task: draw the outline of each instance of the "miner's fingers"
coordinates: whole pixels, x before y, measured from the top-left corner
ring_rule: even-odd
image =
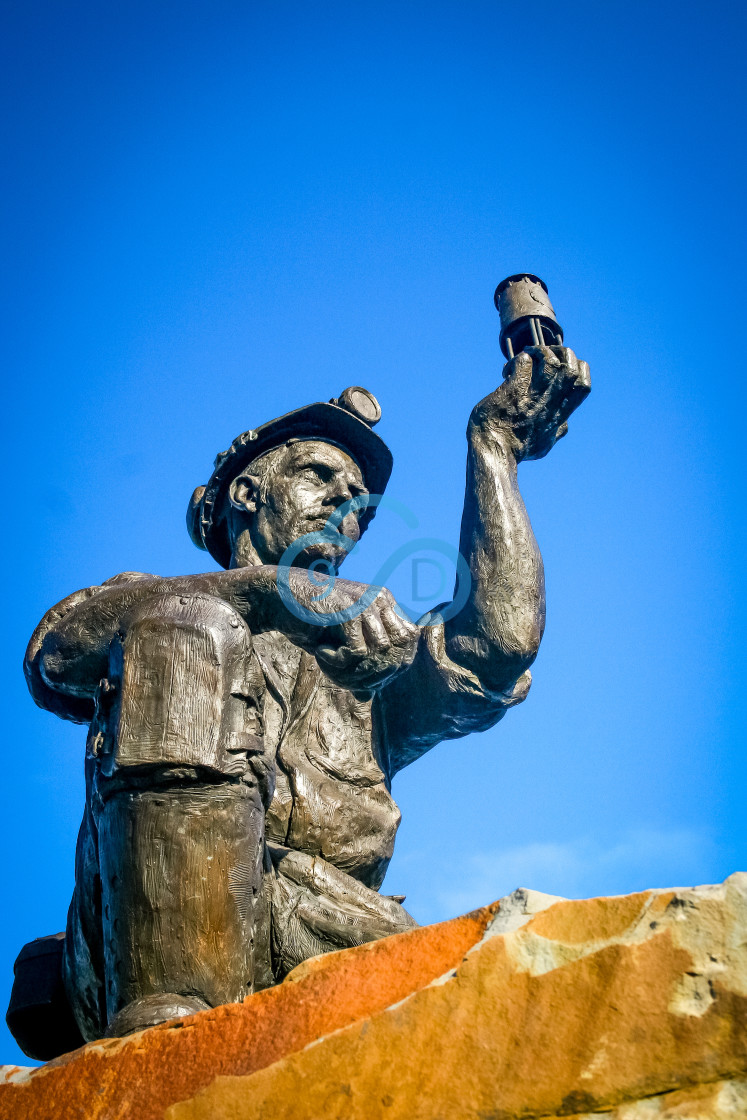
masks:
[[[340,625],[342,640],[340,645],[334,645],[329,642],[323,642],[317,645],[316,654],[332,667],[343,668],[362,657],[368,652],[366,643],[364,638],[361,617],[359,615]]]
[[[591,381],[589,365],[584,361],[580,360],[578,363],[578,373],[576,378],[575,387],[586,395],[591,391]]]
[[[504,379],[512,381],[523,387],[528,387],[531,382],[534,365],[531,353],[525,350],[518,354],[505,365],[503,373]]]
[[[397,613],[392,603],[383,603],[380,609],[380,617],[383,624],[386,628],[393,643],[400,647],[412,646],[413,657],[417,638],[419,634],[419,627]]]
[[[562,367],[561,362],[552,348],[532,346],[526,349],[520,357],[527,363],[531,362],[529,374],[524,383],[524,387],[528,390],[536,406],[542,409],[558,380]]]
[[[315,655],[319,663],[324,667],[325,665],[331,668],[343,669],[347,666],[351,657],[349,650],[344,647],[338,648],[328,644],[318,645],[315,651]]]
[[[390,636],[375,608],[364,612],[362,616],[362,629],[367,648],[370,652],[381,652],[390,649],[392,644]]]
[[[550,415],[558,415],[561,420],[569,416],[590,392],[590,377],[588,364],[578,360],[572,351],[563,347],[554,347],[553,351],[559,363],[540,403],[540,408]]]
[[[364,636],[363,627],[362,615],[358,614],[347,622],[342,624],[344,647],[356,656],[365,655],[368,647]]]
[[[579,363],[574,351],[567,347],[563,346],[552,346],[551,351],[561,365],[564,365],[575,371]]]
[[[389,660],[385,662],[375,661],[371,663],[364,662],[355,667],[354,679],[351,675],[351,687],[373,690],[377,689],[397,675],[402,669],[402,662]]]
[[[586,362],[578,359],[573,351],[568,348],[559,346],[552,348],[554,354],[558,359],[563,369],[564,380],[569,384],[569,389],[584,396],[590,391],[591,383],[589,367]]]
[[[567,379],[564,393],[560,408],[563,417],[569,416],[583,401],[588,395],[591,389],[590,371],[587,363],[579,361],[573,380]]]
[[[555,393],[558,388],[566,385],[569,379],[574,379],[577,372],[577,360],[575,354],[568,348],[555,346],[551,348],[543,348],[537,351],[540,358],[539,367],[539,376],[542,382],[547,388],[545,395]]]

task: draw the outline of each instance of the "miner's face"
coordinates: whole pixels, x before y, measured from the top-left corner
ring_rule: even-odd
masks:
[[[367,492],[360,469],[352,457],[339,448],[320,440],[294,442],[272,453],[273,459],[264,477],[240,476],[234,485],[232,499],[235,506],[240,502],[251,516],[250,530],[254,547],[261,561],[270,564],[278,563],[286,550],[302,536],[322,531],[331,516],[341,505]],[[316,559],[325,559],[338,568],[348,551],[333,540],[320,539],[306,546],[293,563],[305,567]],[[339,532],[354,542],[360,538],[359,519],[364,510],[347,513],[337,527]]]

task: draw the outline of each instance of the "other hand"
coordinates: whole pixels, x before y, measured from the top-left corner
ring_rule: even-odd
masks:
[[[318,586],[312,577],[299,569],[291,574],[291,586],[293,593],[304,607],[320,616],[320,626],[305,625],[300,644],[315,655],[321,668],[336,683],[357,693],[374,692],[413,662],[420,631],[418,627],[398,613],[395,599],[388,590],[381,588],[375,598],[360,612],[356,613],[356,604],[369,589],[367,585],[337,577],[331,590],[322,598],[317,598]],[[349,613],[349,619],[327,626],[323,625],[324,616],[341,611]]]

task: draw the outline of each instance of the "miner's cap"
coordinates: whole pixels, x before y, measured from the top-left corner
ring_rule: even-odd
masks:
[[[375,397],[361,386],[351,386],[330,402],[319,402],[300,408],[238,436],[227,450],[216,457],[213,472],[207,484],[194,490],[187,512],[187,528],[196,547],[207,550],[220,565],[227,568],[230,563],[231,552],[226,515],[228,490],[232,481],[255,459],[295,438],[324,440],[339,446],[353,457],[360,466],[367,489],[373,494],[383,494],[391,474],[393,462],[389,448],[372,429],[381,417],[381,409]],[[361,516],[361,529],[366,528],[375,513],[375,507],[368,507]]]

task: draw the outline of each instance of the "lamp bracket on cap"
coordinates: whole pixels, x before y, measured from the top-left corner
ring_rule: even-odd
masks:
[[[352,386],[345,389],[337,399],[332,399],[330,403],[335,404],[344,409],[357,418],[372,428],[380,419],[382,414],[380,405],[372,393],[360,386]]]

